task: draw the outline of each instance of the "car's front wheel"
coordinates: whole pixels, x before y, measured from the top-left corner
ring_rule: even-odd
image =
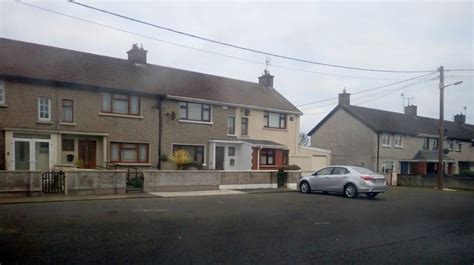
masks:
[[[358,196],[358,192],[356,186],[352,184],[347,184],[344,188],[344,193],[346,197],[351,198],[356,198]]]
[[[310,186],[308,182],[305,181],[301,183],[300,186],[300,191],[303,193],[310,193],[311,191],[311,190]]]

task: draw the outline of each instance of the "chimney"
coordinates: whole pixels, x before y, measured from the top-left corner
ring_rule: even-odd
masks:
[[[138,44],[133,44],[132,49],[127,52],[128,56],[128,60],[133,63],[138,64],[145,65],[147,62],[147,50],[144,49],[142,45],[139,47],[138,48]]]
[[[465,124],[466,117],[465,114],[459,113],[461,114],[458,114],[454,115],[454,122],[458,124]]]
[[[273,88],[273,82],[274,76],[271,75],[268,70],[265,69],[263,75],[259,77],[259,84],[268,88]]]
[[[405,105],[404,111],[406,115],[409,115],[414,117],[417,116],[417,106],[415,105],[407,105],[406,107]]]
[[[339,95],[339,105],[350,105],[350,93],[346,93],[346,89],[344,89],[342,94],[341,92]]]

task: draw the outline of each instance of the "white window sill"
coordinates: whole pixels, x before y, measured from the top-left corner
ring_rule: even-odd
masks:
[[[65,122],[61,122],[58,124],[66,126],[77,126],[77,124],[75,123]]]
[[[403,146],[395,145],[394,147],[399,149],[403,149]]]
[[[386,145],[382,144],[382,147],[386,148],[390,148],[393,146],[389,145]]]
[[[237,135],[235,134],[227,134],[227,136],[232,137],[237,137]]]
[[[123,114],[107,113],[99,112],[99,115],[102,116],[108,116],[115,117],[128,118],[137,119],[141,119],[145,118],[143,116],[129,115]]]
[[[55,124],[51,121],[41,120],[39,120],[35,123],[42,124],[50,124],[48,125]]]
[[[264,130],[278,131],[282,132],[286,132],[289,131],[285,128],[275,128],[267,127],[263,127]]]
[[[209,125],[213,125],[213,122],[201,121],[185,120],[181,120],[180,118],[179,122],[188,123],[204,124]]]

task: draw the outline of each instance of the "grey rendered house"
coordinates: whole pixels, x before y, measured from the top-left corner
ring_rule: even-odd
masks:
[[[438,172],[438,119],[417,116],[417,107],[413,105],[405,106],[405,113],[398,113],[350,105],[350,94],[345,92],[339,94],[339,104],[320,122],[308,133],[311,137],[311,146],[316,147],[330,149],[332,153],[332,164],[361,165],[378,172],[387,172],[391,170],[403,174],[434,174]],[[465,114],[459,114],[454,117],[454,121],[445,121],[446,131],[445,147],[451,151],[444,158],[445,163],[444,167],[447,174],[456,174],[463,170],[474,170],[474,125],[465,124]]]
[[[170,169],[174,166],[159,159],[178,149],[188,150],[194,162],[210,169],[239,170],[252,170],[274,169],[285,164],[290,164],[296,155],[301,159],[297,142],[301,112],[278,92],[273,86],[273,77],[266,71],[259,79],[259,83],[249,82],[155,65],[147,63],[147,51],[135,45],[128,52],[128,59],[121,59],[47,46],[0,38],[0,153],[0,169],[15,170],[45,170],[56,167],[105,168],[115,166]]]

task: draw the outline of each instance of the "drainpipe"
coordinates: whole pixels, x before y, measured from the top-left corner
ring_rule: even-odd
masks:
[[[379,173],[379,162],[380,146],[380,133],[377,133],[377,151],[376,164],[377,162],[376,168],[376,172]]]
[[[160,171],[161,167],[161,159],[162,151],[161,153],[162,141],[162,129],[163,125],[162,112],[162,104],[165,97],[166,96],[158,96],[157,99],[157,107],[159,112],[158,121],[159,125],[158,126],[158,160],[157,167]]]

